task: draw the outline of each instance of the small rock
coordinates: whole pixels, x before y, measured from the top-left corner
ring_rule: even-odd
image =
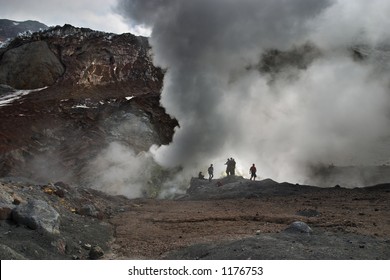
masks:
[[[287,227],[284,231],[290,233],[303,233],[308,234],[312,233],[312,229],[305,223],[301,221],[295,221]]]
[[[261,230],[257,230],[255,233],[256,235],[260,235],[261,234]]]
[[[65,197],[65,193],[63,189],[57,188],[54,193],[58,196],[58,197],[63,198]]]
[[[96,245],[92,247],[89,253],[89,258],[93,260],[96,260],[101,258],[104,254],[104,251],[98,246]]]
[[[102,218],[102,214],[101,213],[94,205],[90,204],[87,204],[81,207],[82,208],[77,209],[76,213],[83,216],[88,216],[100,219]]]
[[[11,202],[15,205],[19,205],[23,202],[23,198],[22,200],[18,195],[14,194],[13,197],[13,202]]]
[[[83,248],[87,250],[89,250],[93,247],[89,244],[87,243],[83,245]]]

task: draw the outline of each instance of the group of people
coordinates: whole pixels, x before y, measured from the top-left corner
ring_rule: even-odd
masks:
[[[208,179],[211,183],[211,181],[214,176],[214,168],[212,163],[208,169],[208,170],[209,179]],[[202,172],[200,171],[198,175],[198,178],[201,179],[205,179],[205,178]]]
[[[227,176],[235,175],[236,161],[232,158],[228,158],[226,163],[224,164],[227,165],[226,170]],[[257,176],[256,174],[257,170],[255,164],[252,164],[252,165],[249,170],[249,174],[251,175],[250,180],[255,180]],[[209,176],[208,181],[209,179],[210,183],[214,176],[214,168],[212,163],[208,168],[208,174]],[[205,179],[205,177],[201,171],[200,171],[198,175],[198,178],[201,179]]]
[[[226,172],[228,176],[232,175],[236,175],[235,174],[236,161],[232,158],[228,158],[226,163],[224,164],[227,165],[226,170]]]

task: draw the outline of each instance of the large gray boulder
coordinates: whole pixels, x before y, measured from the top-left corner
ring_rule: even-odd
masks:
[[[52,85],[56,82],[58,78],[62,76],[65,70],[63,65],[54,53],[49,48],[47,43],[43,41],[37,41],[35,42],[27,43],[21,46],[6,51],[0,61],[0,84],[6,84],[18,89],[34,89]]]
[[[55,234],[59,234],[60,216],[58,212],[51,206],[47,202],[40,200],[34,200],[29,201],[25,204],[20,205],[13,210],[12,215],[13,220],[19,224],[25,225],[31,229],[40,231],[44,233]]]

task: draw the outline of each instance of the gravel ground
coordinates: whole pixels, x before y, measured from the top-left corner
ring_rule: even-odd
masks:
[[[15,208],[32,199],[44,200],[60,214],[60,234],[47,234],[18,223],[12,219],[12,215],[7,219],[0,220],[0,259],[89,259],[93,258],[110,259],[364,259],[390,259],[390,185],[354,189],[334,188],[320,188],[283,183],[279,184],[271,180],[253,182],[240,178],[226,178],[221,180],[209,181],[193,180],[187,195],[170,200],[142,199],[130,200],[120,196],[112,196],[90,189],[70,186],[63,183],[42,185],[27,181],[17,182],[3,179],[0,183],[0,202]],[[295,221],[305,222],[312,229],[310,233],[291,232],[285,230]],[[101,253],[92,254],[96,246],[101,249]]]

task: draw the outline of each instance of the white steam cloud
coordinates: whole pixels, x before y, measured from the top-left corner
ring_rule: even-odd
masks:
[[[137,154],[126,146],[119,143],[113,142],[90,164],[90,172],[94,179],[92,182],[95,188],[108,192],[114,195],[124,195],[130,198],[140,197],[144,196],[147,189],[148,181],[151,177],[151,171],[154,165],[153,159],[151,158],[150,154],[146,153]]]
[[[390,155],[387,149],[390,137],[389,127],[389,46],[390,2],[377,0],[372,1],[252,0],[202,0],[192,1],[170,0],[119,0],[119,9],[132,25],[137,24],[150,27],[152,31],[150,39],[154,54],[154,63],[166,69],[161,102],[169,114],[178,119],[181,127],[176,130],[172,144],[151,149],[155,160],[166,167],[181,166],[196,175],[196,170],[205,170],[210,163],[214,163],[217,174],[224,170],[224,163],[227,157],[234,157],[238,162],[239,171],[246,175],[251,164],[256,162],[261,178],[270,177],[277,180],[304,182],[306,168],[319,163],[344,165],[351,164],[376,164],[386,162]],[[263,54],[272,49],[287,51],[310,42],[321,53],[303,68],[285,67],[274,77],[257,69]],[[359,46],[366,59],[357,59],[353,57],[351,48]]]

